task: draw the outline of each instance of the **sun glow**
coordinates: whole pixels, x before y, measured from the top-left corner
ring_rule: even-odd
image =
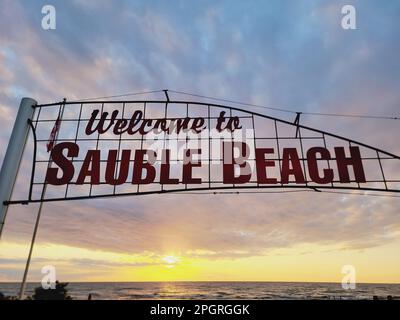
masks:
[[[373,248],[358,250],[344,250],[339,246],[303,244],[289,248],[271,249],[263,255],[248,257],[231,258],[217,255],[211,255],[206,251],[185,252],[179,251],[179,255],[173,251],[165,252],[150,252],[139,254],[94,250],[57,244],[49,244],[40,243],[36,244],[28,281],[40,281],[42,276],[41,270],[44,265],[54,265],[57,269],[57,275],[60,280],[77,281],[94,281],[99,282],[114,281],[118,282],[129,281],[286,281],[341,282],[343,275],[341,271],[343,265],[351,263],[357,270],[357,282],[398,283],[400,278],[399,268],[400,262],[398,252],[400,241]],[[0,281],[17,281],[24,268],[29,247],[20,243],[8,242],[3,242],[0,247]],[[21,273],[10,274],[9,270],[17,270]]]
[[[179,258],[172,255],[166,255],[168,256],[164,256],[161,260],[166,263],[166,267],[171,268],[173,268],[178,262],[179,264],[180,259]]]

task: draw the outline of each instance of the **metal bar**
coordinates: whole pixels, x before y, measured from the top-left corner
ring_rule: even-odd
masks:
[[[208,115],[208,183],[210,189],[211,187],[211,148],[211,128],[210,109],[210,105],[208,105],[207,113]]]
[[[253,115],[272,120],[293,126],[293,122],[288,121],[280,119],[270,116],[256,112],[251,111],[219,104],[213,104],[187,100],[180,100],[172,101],[172,100],[168,103],[179,104],[183,104],[200,105],[205,107],[209,105],[215,107],[221,108],[225,108]],[[400,159],[400,156],[395,155],[386,151],[370,146],[364,143],[353,140],[334,134],[317,129],[298,124],[298,127],[322,134],[323,133],[329,136],[347,141],[350,141],[361,146],[376,150],[382,153],[398,159]],[[80,103],[84,104],[115,103],[113,104],[126,102],[127,103],[136,103],[159,104],[165,103],[165,100],[121,100],[111,101],[103,100],[99,101],[88,101],[70,102],[66,102],[66,104],[76,104]],[[54,103],[37,105],[37,107],[49,107],[61,104],[59,103]]]
[[[327,149],[327,145],[325,137],[325,134],[322,134],[322,136],[324,144],[325,149]],[[334,159],[330,158],[331,159],[327,160],[328,167],[329,171],[331,169],[330,162],[330,161]],[[333,188],[333,182],[332,180],[331,185]]]
[[[234,149],[232,146],[232,152],[231,157],[233,166],[235,164],[234,157]],[[234,138],[233,135],[233,131],[231,131],[231,141],[233,147]],[[233,109],[229,108],[229,113],[231,119],[232,117],[232,110]],[[235,184],[233,184],[233,187],[235,187]],[[233,175],[234,177],[234,172]],[[223,151],[224,153],[224,150]]]
[[[138,193],[134,192],[132,193],[116,194],[118,195],[109,194],[86,196],[82,196],[72,197],[67,200],[80,200],[117,197],[136,196],[156,194],[160,194],[176,192],[184,192],[189,190],[183,189],[177,189],[153,191],[146,191]],[[308,188],[304,185],[296,185],[294,182],[293,185],[286,185],[282,187],[281,185],[273,186],[258,185],[250,186],[245,186],[241,185],[237,187],[227,186],[216,187],[208,188],[209,187],[202,188],[198,187],[189,189],[192,191],[213,190],[234,189],[286,189],[284,188],[293,189],[301,189]],[[336,186],[333,188],[330,186],[322,186],[308,186],[309,189],[315,190],[315,188],[324,190],[325,189],[349,190],[352,191],[377,191],[391,193],[400,193],[400,190],[392,189],[388,189],[365,187],[358,188],[350,187],[340,187]],[[20,200],[15,200],[7,202],[10,205],[30,203],[51,202],[55,202],[64,201],[67,199],[63,198],[50,198],[41,200],[39,199],[30,201]]]
[[[387,180],[386,180],[383,168],[379,154],[379,153],[380,152],[376,151],[380,167],[380,169],[382,174],[383,180],[385,187],[386,191],[388,189],[387,184]]]
[[[256,131],[255,124],[254,115],[252,115],[252,122],[253,132],[253,136],[254,152],[254,158],[256,158]],[[258,187],[259,186],[259,182],[257,182]]]
[[[171,101],[170,100],[168,93],[168,90],[166,89],[164,90],[163,90],[165,94],[167,102]]]
[[[185,149],[186,151],[188,148],[188,140],[189,142],[188,134],[188,130],[186,130],[186,134]],[[187,103],[186,108],[186,118],[189,118],[189,106]],[[186,153],[184,153],[183,157],[184,161],[186,161],[185,159]],[[187,189],[187,182],[185,185],[185,189]],[[178,154],[177,157],[179,157]],[[178,132],[177,135],[178,137]]]
[[[163,118],[148,118],[145,120],[150,120],[154,121],[159,120],[172,120],[181,119],[183,118],[175,117],[165,117],[167,118],[161,117]],[[34,123],[38,122],[43,123],[50,122],[54,122],[54,119],[43,119],[41,120],[35,120],[33,121]],[[64,119],[64,122],[78,122],[79,120],[77,119]],[[240,116],[242,117],[237,117],[240,119],[251,119],[251,116]],[[88,121],[91,119],[89,118],[83,118],[79,121],[85,122],[83,121]],[[116,117],[115,120],[122,120],[125,118],[120,117]],[[106,117],[105,120],[111,120],[111,116],[110,118]],[[218,119],[218,117],[211,117],[211,119]],[[289,137],[292,139],[293,139],[293,137]],[[144,119],[140,120],[143,121],[143,120]]]
[[[306,185],[308,185],[308,180],[306,166],[304,154],[303,144],[302,142],[301,131],[299,127],[297,127],[296,132],[296,136],[299,138],[301,151],[302,157],[303,167],[303,171]]]
[[[81,103],[79,114],[78,122],[75,134],[75,139],[72,140],[76,143],[78,140],[79,130],[81,121],[82,109],[82,105]],[[65,194],[66,199],[67,197],[68,191],[70,183],[68,183],[66,189]],[[74,161],[74,157],[72,157],[71,160],[72,163],[78,161]],[[63,141],[66,141],[64,138]],[[80,142],[80,139],[79,140]]]
[[[296,124],[296,130],[295,137],[297,138],[299,134],[299,127],[300,121],[300,117],[302,113],[303,112],[296,112],[296,117],[294,123],[295,126]]]
[[[37,121],[39,120],[41,112],[41,108],[39,106],[39,110],[37,114],[36,120],[32,121],[31,122],[33,126],[34,138],[35,147],[34,145],[35,150],[34,152],[35,152],[34,158],[32,166],[34,166],[36,167],[36,163],[38,163],[38,160],[36,160],[37,150],[37,144],[38,140],[36,135],[36,131],[38,123]],[[29,194],[31,200],[33,190],[34,180],[35,172],[34,172],[36,168],[35,168],[32,167],[33,174],[32,172],[33,179],[32,177],[30,184],[31,182]],[[51,140],[47,140],[47,142],[49,141]],[[33,124],[34,122],[34,126]]]
[[[362,160],[380,160],[377,158],[373,158],[367,157],[369,158],[362,158]],[[48,163],[48,160],[37,160],[36,163]],[[268,160],[277,161],[283,159],[273,158],[268,158]],[[398,159],[388,158],[381,158],[381,160],[396,160]],[[224,159],[220,158],[222,159],[217,158],[215,158],[211,160],[221,161]],[[85,160],[81,159],[83,160],[77,159],[79,160],[74,160],[74,162],[82,162]],[[257,159],[253,158],[250,158],[247,160],[251,161],[255,161]],[[300,157],[299,160],[307,160],[307,158],[304,158]],[[103,159],[101,159],[100,162],[107,162],[107,160]],[[170,159],[174,161],[180,160],[178,159]],[[336,160],[336,158],[332,158],[329,160]],[[186,141],[184,140],[178,140],[181,141]],[[213,140],[217,140],[219,139],[215,139]],[[207,139],[202,139],[205,140]],[[139,139],[138,141],[140,141]]]
[[[381,180],[368,180],[364,183],[383,183],[383,181]],[[75,180],[74,182],[69,183],[71,184],[82,185],[86,185],[92,183],[90,182],[84,182],[80,184],[77,184]],[[399,183],[400,181],[400,180],[386,180],[386,182],[395,183]],[[223,183],[223,181],[215,180],[211,180],[212,183]],[[109,185],[108,183],[104,181],[105,182],[99,182],[99,185]],[[345,183],[347,184],[356,183],[355,179],[350,181],[351,182]],[[252,183],[257,184],[257,181],[252,180],[247,183]],[[339,180],[333,180],[334,183],[341,183],[341,181]],[[43,185],[46,183],[34,183],[34,185]],[[286,184],[288,184],[297,183],[293,181],[291,181]],[[179,160],[171,160],[170,158],[170,162],[171,161],[177,162]],[[208,183],[208,179],[207,181],[204,181],[204,183]],[[158,182],[154,182],[153,184],[160,183]],[[313,186],[318,188],[318,185]],[[128,183],[124,183],[129,185],[130,183],[126,182]],[[27,202],[29,200],[23,200]],[[314,181],[310,181],[308,182],[312,182]],[[354,189],[357,190],[357,188]],[[10,202],[5,202],[8,203]]]
[[[120,163],[119,158],[121,154],[122,154],[120,148],[121,150],[121,143],[122,133],[120,133],[118,141],[118,146],[117,157],[116,166],[114,174],[114,178],[117,178],[120,167]],[[125,103],[123,103],[122,110],[122,118],[123,118],[125,110]],[[113,192],[115,195],[116,191],[116,184],[113,188]]]
[[[351,145],[352,147],[350,140],[349,142],[349,150],[351,150]],[[361,183],[357,182],[358,186],[358,188],[360,188],[360,184]]]
[[[147,118],[146,117],[146,111],[147,103],[145,102],[143,106],[143,119]],[[140,141],[141,141],[140,151],[141,150],[143,150],[143,147],[144,135],[141,135]],[[138,184],[137,187],[137,192],[141,191],[140,190],[140,184]],[[132,173],[135,174],[135,172]]]
[[[164,115],[166,119],[168,112],[168,104],[170,100],[169,99],[167,94],[166,92],[167,97],[167,101],[165,103]],[[166,131],[164,131],[163,148],[165,151],[166,137]],[[161,190],[164,190],[164,184],[161,184]],[[168,159],[164,159],[169,162],[170,161],[169,157]],[[161,175],[160,178],[161,180]],[[162,159],[161,160],[162,162]]]
[[[28,123],[32,130],[34,141],[33,159],[32,166],[31,177],[30,182],[29,193],[28,197],[30,201],[32,198],[32,192],[34,181],[35,172],[36,164],[37,146],[37,142],[36,131],[34,126],[32,122],[32,120],[28,119]]]
[[[138,138],[122,138],[121,141],[139,141],[142,139]],[[254,139],[259,140],[276,140],[276,138],[274,137],[268,137],[262,138],[264,137],[259,137]],[[78,139],[78,141],[95,141],[98,139],[94,138],[80,138],[82,139]],[[119,139],[117,138],[103,138],[100,140],[105,141],[119,141]],[[279,137],[280,140],[296,140],[295,138],[291,137]],[[302,139],[310,139],[314,140],[321,139],[323,138],[304,137]],[[179,138],[175,138],[171,139],[171,137],[169,140],[185,141],[185,139]],[[46,139],[39,139],[36,141],[41,142],[47,142],[51,140]],[[61,139],[64,141],[75,141],[75,139],[71,138],[67,139]],[[208,138],[202,138],[200,137],[196,139],[199,140],[208,140]],[[393,159],[392,157],[388,159]],[[150,140],[152,139],[147,139]],[[367,158],[362,158],[365,159]],[[383,159],[385,158],[380,158]]]
[[[43,201],[44,199],[47,188],[47,184],[45,183],[44,183],[41,196],[41,200],[37,216],[35,223],[34,229],[31,242],[30,244],[30,248],[25,268],[23,278],[20,289],[19,295],[19,299],[22,300],[24,295],[26,285],[26,281],[29,270],[31,258],[35,242],[40,220],[42,209],[45,201]],[[60,121],[60,125],[59,129],[56,134],[55,137],[54,141],[56,142],[59,134],[62,123],[62,119],[65,105],[64,104],[60,104],[59,117]],[[51,166],[51,153],[50,151],[49,157],[49,161],[48,168],[52,167]]]
[[[278,160],[280,176],[280,181],[281,185],[283,185],[282,180],[282,172],[281,157],[280,152],[279,139],[277,126],[277,122],[278,121],[274,120],[274,124],[275,130],[277,147],[278,157],[279,160]]]
[[[96,150],[98,150],[100,137],[100,133],[98,131],[96,142]],[[101,105],[101,109],[100,118],[103,113],[104,109],[104,103],[102,103]],[[89,196],[91,196],[92,192],[93,186],[91,183],[89,190]]]

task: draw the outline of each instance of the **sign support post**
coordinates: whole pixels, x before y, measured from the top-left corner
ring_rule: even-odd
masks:
[[[33,233],[29,252],[24,271],[23,279],[20,287],[19,298],[21,300],[23,299],[25,292],[26,285],[26,281],[29,269],[31,258],[36,237],[39,224],[42,210],[43,206],[43,202],[41,202],[39,206],[38,212]],[[44,186],[43,193],[45,193],[45,188]]]
[[[35,242],[39,225],[40,220],[44,202],[40,202],[33,233],[30,245],[29,253],[27,259],[25,268],[22,282],[20,287],[19,298],[21,300],[23,299],[25,292],[27,276],[29,271],[30,263]],[[60,123],[63,115],[66,98],[63,99],[64,104],[61,109],[59,116],[49,138],[49,143],[53,144],[57,139],[59,131]],[[43,199],[45,195],[47,188],[46,182],[43,186],[41,197]],[[51,164],[51,159],[48,166],[49,168]]]
[[[11,197],[25,147],[29,132],[30,127],[27,120],[32,120],[35,110],[34,106],[38,103],[33,98],[23,98],[21,101],[16,119],[14,125],[0,173],[0,239],[1,236],[6,217],[8,206],[4,204],[4,201],[9,201]]]

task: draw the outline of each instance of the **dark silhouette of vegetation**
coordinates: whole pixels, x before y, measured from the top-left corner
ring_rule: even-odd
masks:
[[[4,295],[1,291],[0,293],[0,300],[17,300],[19,299],[15,296],[8,296]]]
[[[42,287],[38,287],[34,289],[34,293],[32,296],[28,296],[24,299],[26,300],[72,300],[72,298],[68,293],[68,288],[67,290],[68,283],[62,283],[58,281],[55,282],[56,286],[54,289],[48,288],[50,289],[45,289]],[[7,296],[0,292],[0,300],[18,300],[20,299],[16,296]]]
[[[32,297],[35,300],[72,300],[71,296],[68,295],[68,291],[67,287],[68,283],[61,283],[57,281],[56,282],[56,288],[54,289],[45,289],[41,287],[39,287],[35,288],[34,293]]]

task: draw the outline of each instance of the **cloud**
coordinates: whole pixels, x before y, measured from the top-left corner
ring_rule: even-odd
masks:
[[[123,267],[127,267],[131,268],[138,267],[155,266],[164,265],[160,262],[127,262],[104,260],[99,259],[79,258],[72,258],[70,259],[58,259],[56,260],[58,266],[68,265],[72,265],[76,268],[84,268],[89,269],[93,267],[108,268]],[[15,267],[15,265],[21,265],[26,263],[26,259],[20,258],[0,258],[0,269],[6,269],[11,267]],[[34,263],[41,266],[50,265],[56,261],[53,259],[45,258],[40,258],[36,257],[34,260]]]
[[[253,3],[207,2],[196,4],[156,2],[153,6],[122,1],[117,4],[75,1],[71,3],[54,1],[57,12],[57,31],[45,31],[40,28],[40,2],[3,1],[0,7],[0,64],[1,156],[6,147],[21,94],[32,96],[43,102],[51,102],[65,97],[69,99],[168,88],[272,106],[315,112],[397,115],[400,98],[398,87],[400,76],[398,71],[399,33],[397,14],[400,5],[357,2],[360,14],[359,30],[345,32],[340,26],[340,6],[320,1],[286,2],[278,1]],[[301,243],[341,243],[345,249],[379,246],[398,237],[399,225],[396,199],[305,193],[277,195],[224,195],[212,196],[168,195],[46,204],[40,226],[39,241],[81,246],[93,249],[105,248],[119,252],[164,252],[173,249],[183,252],[207,252],[202,255],[223,258],[266,254],[271,249],[291,246]],[[399,133],[398,122],[311,117],[303,116],[302,123],[370,143],[398,154],[400,149],[395,138]],[[14,241],[25,241],[29,238],[35,216],[36,206],[12,208],[8,214],[5,237]],[[24,185],[30,171],[29,153],[22,167],[20,187]],[[287,119],[286,115],[269,113]]]

